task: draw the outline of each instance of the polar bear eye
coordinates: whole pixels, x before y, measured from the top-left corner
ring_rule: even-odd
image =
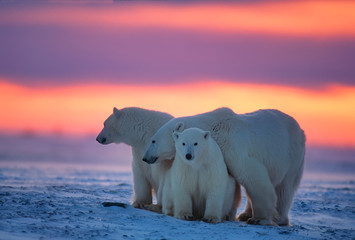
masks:
[[[197,141],[195,144],[194,142],[194,146],[197,146],[198,145]]]
[[[152,140],[152,144],[155,144],[156,141],[154,140]]]
[[[183,146],[185,146],[185,143],[182,143]]]

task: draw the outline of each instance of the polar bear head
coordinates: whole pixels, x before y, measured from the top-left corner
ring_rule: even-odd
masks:
[[[130,145],[131,139],[134,134],[133,131],[131,121],[131,115],[138,110],[131,108],[124,108],[120,110],[113,108],[113,112],[104,122],[104,126],[102,130],[97,137],[96,140],[100,143],[105,145],[113,143],[125,143]]]
[[[191,166],[195,166],[203,164],[201,160],[205,159],[205,155],[208,155],[209,145],[209,139],[211,135],[209,131],[204,131],[198,128],[188,128],[181,133],[177,132],[173,132],[173,138],[175,142],[176,153],[178,157]]]
[[[176,123],[176,119],[172,119],[161,127],[153,136],[150,143],[147,148],[145,153],[143,157],[143,161],[148,162],[146,163],[152,164],[158,161],[165,160],[170,160],[174,159],[175,155],[175,151],[174,140],[172,136],[172,132],[182,132],[184,129],[184,124],[181,122]]]
[[[104,144],[109,144],[114,142],[116,143],[120,143],[119,134],[119,130],[117,125],[118,119],[115,115],[119,115],[119,111],[116,107],[115,109],[114,107],[113,112],[104,122],[104,127],[97,137],[96,139],[99,143]]]
[[[142,152],[148,144],[151,137],[161,126],[174,117],[164,112],[155,111],[134,107],[127,107],[119,110],[116,108],[113,109],[113,113],[108,117],[104,123],[104,127],[96,139],[99,143],[103,144],[118,143],[124,143],[133,147],[138,147]]]

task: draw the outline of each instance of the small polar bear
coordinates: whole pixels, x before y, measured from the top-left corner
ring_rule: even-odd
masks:
[[[174,212],[174,217],[185,220],[201,219],[207,222],[216,223],[226,220],[233,220],[236,212],[236,204],[239,204],[239,199],[235,199],[236,196],[240,196],[240,188],[238,194],[235,194],[236,188],[236,183],[232,177],[228,175],[227,167],[224,162],[222,153],[219,147],[212,137],[209,131],[204,131],[197,128],[188,128],[181,133],[174,131],[173,136],[175,143],[176,153],[174,162],[170,170],[169,183],[167,183],[171,188],[165,186],[163,194],[163,211],[167,214]],[[172,199],[167,200],[168,196]]]
[[[144,208],[152,204],[152,189],[157,194],[159,190],[159,185],[162,181],[161,176],[163,176],[166,170],[171,167],[171,162],[167,161],[163,161],[155,166],[146,164],[142,160],[144,152],[150,141],[150,139],[161,126],[174,117],[166,113],[133,107],[130,107],[119,110],[116,108],[113,109],[113,113],[105,120],[104,127],[95,140],[104,145],[114,143],[124,143],[132,147],[132,153],[133,157],[132,166],[134,189],[133,206],[137,208]],[[157,195],[157,205],[160,205],[161,200]]]
[[[192,116],[171,119],[155,133],[144,155],[144,160],[149,163],[158,162],[162,159],[173,159],[176,152],[174,140],[171,134],[180,123],[186,128],[198,127],[206,131],[210,131],[212,136],[220,148],[229,172],[239,184],[245,188],[248,200],[246,209],[237,217],[241,221],[246,221],[250,224],[265,225],[289,225],[289,211],[292,205],[294,197],[301,180],[303,172],[305,149],[305,135],[296,120],[286,114],[274,109],[267,109],[245,114],[236,114],[227,107],[209,112]]]

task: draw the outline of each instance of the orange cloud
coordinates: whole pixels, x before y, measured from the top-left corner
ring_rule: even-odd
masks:
[[[44,133],[53,132],[61,132],[69,134],[96,134],[101,130],[103,121],[110,115],[114,106],[119,108],[134,106],[168,112],[177,117],[205,112],[223,106],[229,107],[239,114],[253,111],[263,108],[277,108],[296,118],[306,133],[308,144],[317,145],[350,146],[355,147],[355,111],[353,105],[355,101],[355,88],[335,85],[323,90],[304,90],[295,88],[269,85],[241,84],[212,81],[201,82],[179,85],[162,86],[106,85],[85,85],[44,88],[28,88],[0,81],[0,109],[2,113],[0,120],[0,131],[18,132],[25,130],[31,130]]]
[[[71,26],[104,27],[109,28],[116,27],[145,28],[149,27],[191,30],[263,33],[289,35],[316,36],[355,36],[355,20],[354,15],[355,1],[285,1],[283,2],[275,2],[252,4],[212,3],[198,4],[160,4],[154,3],[142,5],[130,4],[104,5],[99,8],[70,5],[65,7],[59,5],[36,8],[30,8],[7,10],[1,11],[0,24],[10,23],[33,24],[65,24]]]

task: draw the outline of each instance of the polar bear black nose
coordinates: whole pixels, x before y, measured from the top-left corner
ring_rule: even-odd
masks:
[[[189,154],[185,154],[187,155],[185,156],[187,160],[191,160],[192,159],[192,155],[188,153]]]
[[[101,140],[98,136],[96,139],[99,143],[104,144],[106,142],[106,138],[101,138]]]

